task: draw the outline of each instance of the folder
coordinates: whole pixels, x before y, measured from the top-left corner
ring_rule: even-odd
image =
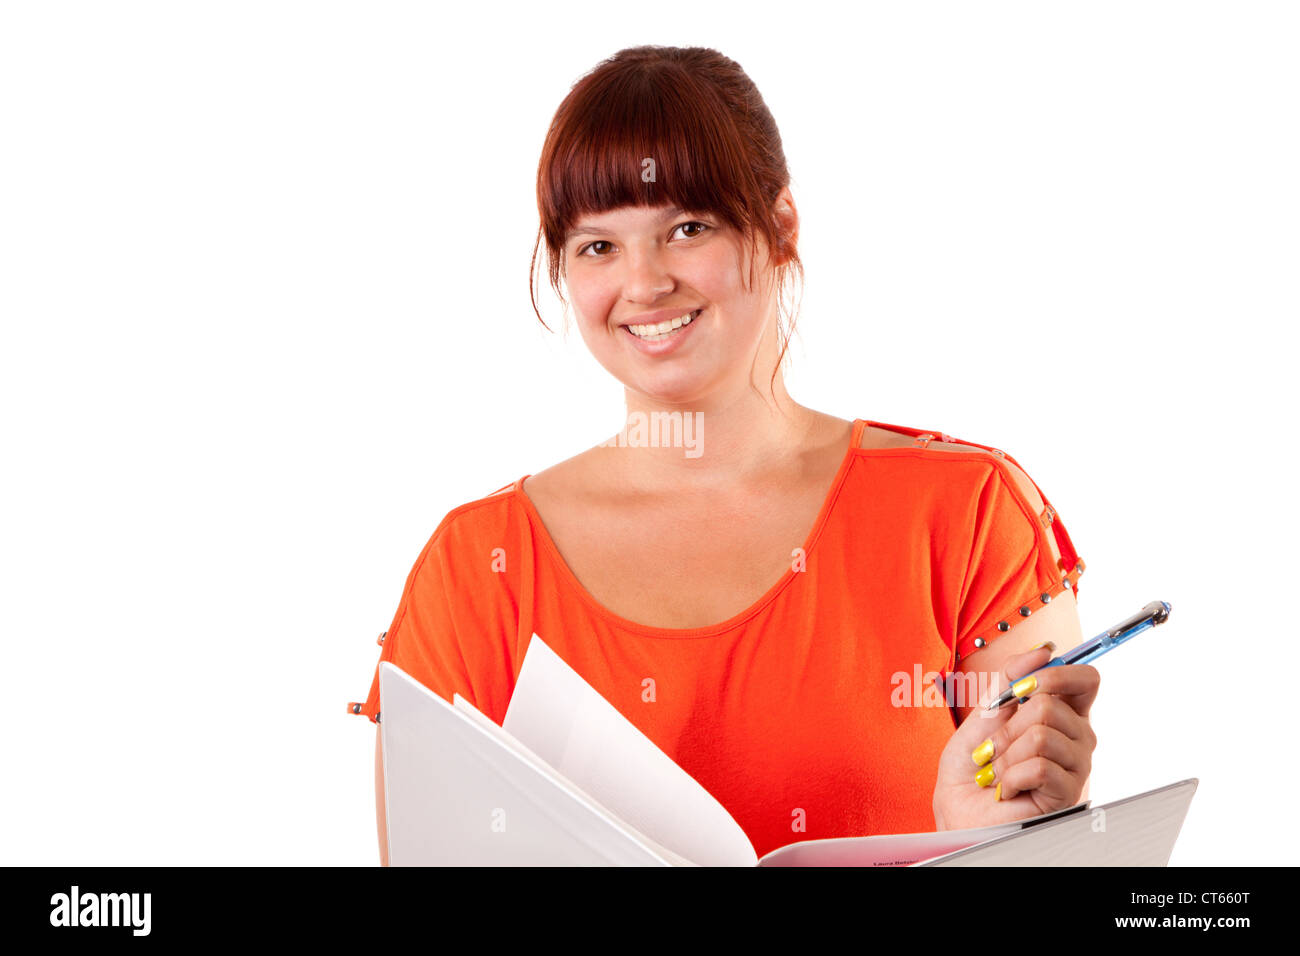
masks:
[[[970,829],[797,841],[759,857],[742,829],[721,804],[534,634],[501,726],[456,693],[451,704],[390,662],[380,662],[381,728],[389,865],[552,866],[648,865],[655,866],[1157,865],[1166,865],[1198,781],[1190,779],[1094,809],[1088,803],[1012,823]]]

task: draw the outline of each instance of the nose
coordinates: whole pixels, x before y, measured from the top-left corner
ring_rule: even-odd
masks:
[[[623,296],[627,301],[637,303],[652,303],[674,290],[675,282],[665,268],[656,252],[651,250],[641,250],[630,254],[625,260],[627,264],[627,272],[624,278]]]

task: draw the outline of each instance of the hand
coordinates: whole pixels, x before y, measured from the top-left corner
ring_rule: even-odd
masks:
[[[990,696],[984,698],[955,731],[941,754],[933,799],[936,829],[945,830],[985,826],[1025,819],[1078,804],[1089,776],[1096,737],[1087,718],[1099,686],[1100,674],[1092,665],[1062,665],[1033,673],[1036,684],[1023,705],[1015,699],[991,712],[983,708],[1016,678],[1026,674],[1051,660],[1052,650],[1046,647],[1008,658]],[[977,757],[984,760],[982,767],[972,753],[989,740]]]

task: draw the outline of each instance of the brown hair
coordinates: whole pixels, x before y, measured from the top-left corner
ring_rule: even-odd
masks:
[[[777,195],[790,181],[779,131],[755,84],[737,63],[711,48],[640,46],[621,50],[578,79],[555,113],[544,144],[538,168],[537,195],[540,223],[530,268],[530,296],[539,321],[550,331],[538,311],[535,280],[540,243],[545,240],[551,287],[563,303],[560,283],[566,234],[582,216],[624,206],[677,206],[685,210],[714,214],[751,242],[760,233],[779,264],[778,288],[783,293],[790,273],[804,274],[792,237],[781,231],[771,212]],[[656,181],[642,181],[643,159],[653,158]],[[789,343],[789,332],[783,341],[777,369]],[[750,255],[750,279],[752,283],[755,250]]]

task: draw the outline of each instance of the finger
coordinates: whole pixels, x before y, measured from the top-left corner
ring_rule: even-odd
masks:
[[[1015,684],[1018,697],[1023,698],[1038,693],[1059,696],[1077,713],[1084,717],[1088,715],[1096,697],[1100,681],[1100,672],[1092,665],[1060,665],[1043,669],[1024,676]]]
[[[1017,699],[1013,698],[992,711],[987,707],[1009,686],[1008,671],[1020,675],[1040,667],[1051,659],[1053,644],[1044,641],[1045,646],[1009,658],[1001,670],[993,672],[981,672],[978,682],[979,693],[977,703],[960,729],[965,729],[969,719],[977,714],[981,720],[980,729],[967,732],[978,734],[976,740],[981,741],[990,736],[1015,711]],[[978,757],[973,755],[973,759],[979,762]]]
[[[1066,698],[1036,689],[1023,704],[1018,704],[1015,715],[999,730],[1003,738],[1000,752],[1005,754],[1012,741],[1036,724],[1042,724],[1056,729],[1075,741],[1086,741],[1094,745],[1096,739],[1089,718],[1077,713]]]
[[[976,768],[976,783],[991,782],[999,777],[998,772],[1017,760],[1030,756],[1024,743],[1016,750],[1016,741],[1027,735],[1031,746],[1038,738],[1034,736],[1049,731],[1058,734],[1089,759],[1096,746],[1097,738],[1087,718],[1078,715],[1068,703],[1055,695],[1035,693],[1023,704],[1009,704],[1015,711],[1011,718],[972,751],[971,758]],[[992,779],[984,768],[995,763]]]
[[[971,746],[971,761],[977,769],[984,766],[997,754],[1003,751],[1013,737],[1002,730],[1018,710],[1018,698],[1013,698],[995,709],[989,711],[988,706],[1008,684],[1008,672],[1021,673],[1039,667],[1052,657],[1053,645],[1045,641],[1046,646],[1009,658],[1001,671],[994,673],[991,685],[985,685],[976,706],[958,728],[957,735],[961,737],[961,747]]]
[[[1079,803],[1087,777],[1078,775],[1043,757],[1036,757],[1013,764],[1006,771],[1000,791],[995,791],[994,798],[1008,799],[1023,793],[1029,793],[1042,813],[1074,806]]]
[[[1049,642],[1046,646],[1009,657],[998,674],[994,694],[999,694],[1017,680],[1047,663],[1053,656],[1053,646]]]
[[[1064,665],[1037,672],[1034,691],[1029,693],[1047,693],[1064,701],[1081,717],[1087,718],[1097,697],[1097,688],[1101,688],[1101,671],[1086,663],[1075,663],[1075,665]]]
[[[1010,684],[1009,673],[1020,675],[1039,667],[1051,659],[1053,648],[1052,642],[1044,642],[1045,646],[1009,658],[1000,671],[993,672],[989,683],[980,682],[981,690],[978,703],[958,730],[963,734],[962,746],[977,740],[971,752],[971,758],[976,767],[984,765],[1010,741],[1010,737],[1002,736],[1000,746],[997,731],[1016,713],[1019,699],[1014,697],[991,711],[988,707]],[[971,719],[977,716],[979,720],[978,725]]]
[[[1010,769],[1018,764],[1041,757],[1084,779],[1090,774],[1092,748],[1085,742],[1074,740],[1055,728],[1040,723],[1031,725],[1012,742],[1004,754],[989,763],[975,782],[987,786],[1000,782],[1004,784],[996,799],[1011,799],[1019,793],[1019,788],[1007,786],[1006,779]]]

